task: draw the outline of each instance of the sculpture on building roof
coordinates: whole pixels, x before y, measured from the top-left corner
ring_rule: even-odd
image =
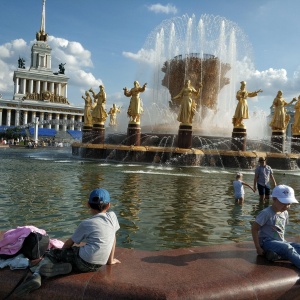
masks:
[[[26,69],[25,68],[25,60],[24,59],[19,57],[18,62],[18,68]]]
[[[65,74],[65,67],[64,67],[66,63],[63,64],[62,62],[60,65],[59,63],[59,70],[58,74]]]

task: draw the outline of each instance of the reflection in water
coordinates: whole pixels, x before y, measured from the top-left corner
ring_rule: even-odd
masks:
[[[121,227],[123,232],[121,240],[122,244],[130,244],[134,247],[135,238],[134,237],[136,233],[139,229],[138,224],[140,220],[138,215],[140,210],[141,203],[141,199],[139,198],[140,190],[139,184],[141,179],[139,174],[131,173],[125,173],[123,183],[120,187],[121,193],[120,197],[118,197],[118,206],[119,216],[122,217],[122,223]]]
[[[258,200],[258,195],[247,188],[244,205],[235,204],[231,182],[234,178],[237,170],[231,170],[197,167],[170,167],[146,165],[112,164],[96,161],[85,161],[72,157],[69,149],[50,150],[44,149],[31,150],[9,149],[0,149],[0,191],[0,231],[24,225],[32,225],[45,229],[51,237],[64,239],[69,237],[82,219],[89,217],[89,212],[86,205],[90,191],[97,187],[102,187],[110,190],[112,201],[112,208],[118,216],[121,228],[118,233],[117,243],[120,247],[154,250],[215,244],[251,240],[250,223],[266,205],[261,205]],[[292,186],[296,190],[296,195],[300,195],[299,177],[300,171],[279,171],[275,170],[276,182]],[[300,230],[300,213],[297,205],[292,205],[290,212],[290,224],[287,228],[287,236],[297,234]],[[249,183],[253,182],[254,170],[243,170],[244,180]]]

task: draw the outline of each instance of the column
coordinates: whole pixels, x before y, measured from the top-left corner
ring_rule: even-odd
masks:
[[[65,115],[67,114],[63,115],[63,131],[67,131],[67,115]]]
[[[43,91],[42,89],[43,93],[45,91],[47,91],[47,83],[45,80],[43,83]]]
[[[57,95],[60,96],[61,96],[61,86],[60,82],[57,86]]]
[[[20,124],[19,119],[20,121],[20,110],[16,110],[15,113],[15,126],[19,126]]]
[[[40,117],[39,128],[44,128],[44,123],[43,125],[44,121],[44,112],[40,112]]]
[[[4,110],[0,109],[0,127],[2,124],[2,111]]]
[[[26,79],[24,79],[26,78],[22,79],[22,94],[26,94]]]
[[[76,129],[80,131],[82,130],[82,124],[81,126],[82,120],[82,116],[78,116],[78,123]]]
[[[19,92],[19,78],[17,78],[15,79],[14,92],[15,94]]]
[[[65,86],[65,93],[64,97],[67,98],[67,83]]]
[[[29,93],[32,94],[33,92],[33,82],[32,78],[29,82]]]
[[[54,93],[54,82],[51,82],[50,85],[50,92],[53,93]]]
[[[71,120],[70,129],[73,130],[74,130],[75,120],[75,116],[73,115],[71,116]]]
[[[56,115],[55,130],[58,131],[59,131],[59,121],[60,115],[58,112]]]
[[[51,129],[52,121],[51,123],[52,119],[52,115],[50,112],[48,115],[48,120],[49,122],[47,126],[48,129]]]
[[[11,111],[9,108],[7,111],[7,115],[6,126],[11,126]]]
[[[34,123],[34,140],[35,144],[38,144],[38,132],[39,118],[35,118]]]
[[[23,111],[23,119],[24,117],[23,123],[25,126],[28,122],[28,111]]]
[[[38,79],[36,82],[36,93],[40,94],[40,82]]]
[[[31,122],[34,123],[36,118],[36,112],[34,111],[33,110],[32,115]]]

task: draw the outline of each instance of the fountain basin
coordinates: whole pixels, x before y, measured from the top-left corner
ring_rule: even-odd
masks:
[[[168,164],[186,166],[205,166],[229,168],[250,169],[255,168],[259,157],[266,157],[268,163],[273,169],[288,170],[298,169],[300,164],[300,154],[263,152],[251,151],[218,150],[214,149],[197,149],[193,148],[189,149],[170,147],[142,146],[132,146],[108,144],[88,144],[76,142],[72,144],[72,155],[90,159],[98,159],[112,161],[120,161],[124,162],[143,163]]]

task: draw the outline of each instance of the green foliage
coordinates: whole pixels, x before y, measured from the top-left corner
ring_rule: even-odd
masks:
[[[3,138],[8,139],[6,140],[12,139],[16,139],[21,137],[21,129],[16,127],[14,128],[9,128],[5,130],[7,131],[0,133],[0,137]]]

